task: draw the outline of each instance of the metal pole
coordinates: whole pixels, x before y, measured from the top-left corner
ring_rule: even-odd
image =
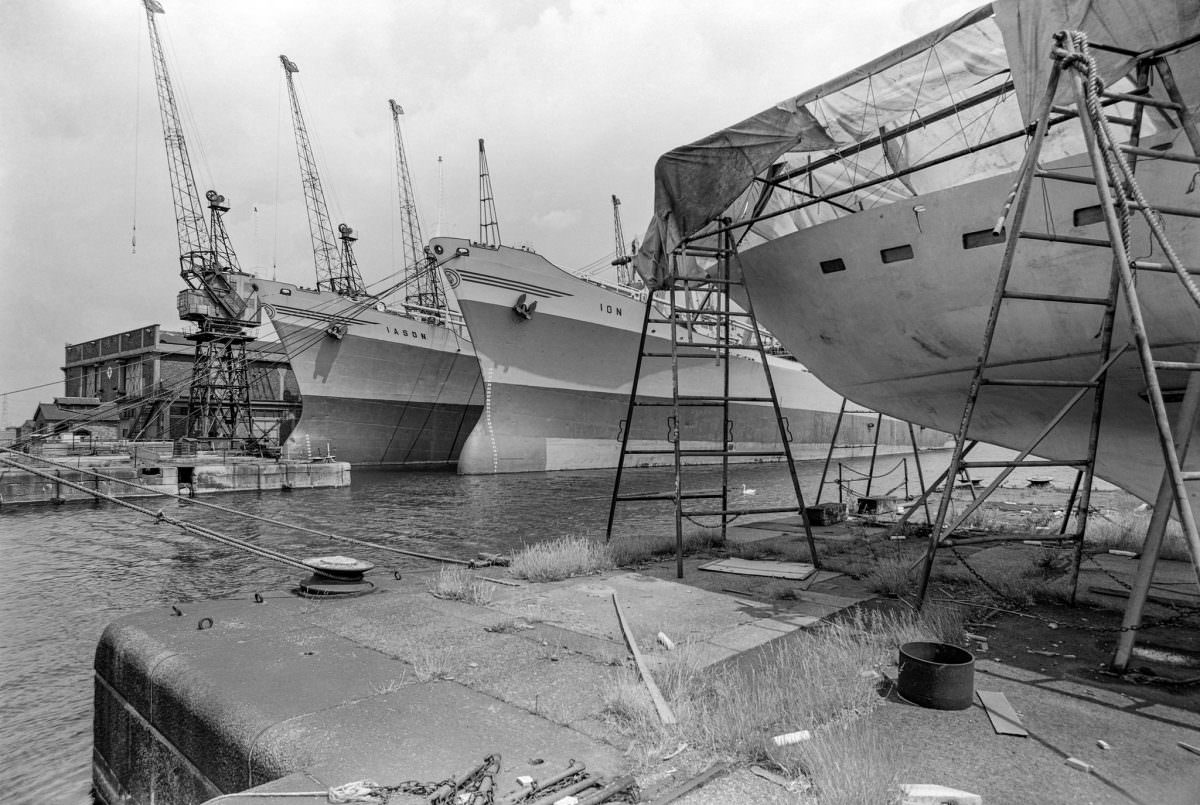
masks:
[[[1122,622],[1122,627],[1112,665],[1115,670],[1124,671],[1128,664],[1136,637],[1136,627],[1140,625],[1142,614],[1151,583],[1170,514],[1173,497],[1173,487],[1168,473],[1165,472],[1154,504],[1153,512],[1141,553],[1138,567]],[[1176,429],[1181,435],[1175,445],[1181,465],[1186,457],[1200,407],[1200,382],[1190,382],[1198,379],[1194,372],[1187,386],[1177,414]],[[1200,348],[1194,360],[1200,363]],[[1187,504],[1182,501],[1180,507]]]
[[[821,500],[826,482],[828,468],[831,461],[847,405],[847,400],[843,397],[836,421],[833,433],[830,439],[829,447],[827,452],[817,493],[816,500],[814,505],[819,505]],[[842,503],[842,498],[839,484],[839,493],[838,502]]]
[[[641,373],[649,322],[653,307],[654,291],[648,291],[638,351],[636,359],[624,428],[622,432],[620,451],[606,528],[606,542],[611,539],[612,532],[630,433],[633,425],[633,414],[636,403],[636,397]]]

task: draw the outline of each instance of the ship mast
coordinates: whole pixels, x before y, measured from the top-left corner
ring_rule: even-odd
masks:
[[[447,306],[445,297],[440,286],[435,261],[424,253],[424,244],[404,144],[400,119],[405,110],[394,100],[388,99],[389,107],[392,113],[396,153],[396,165],[401,223],[402,257],[410,291],[405,299],[407,303],[422,308],[436,310],[445,310]]]
[[[480,231],[479,242],[484,245],[495,248],[501,245],[499,226],[488,168],[484,141],[481,137],[478,141],[479,148],[480,192]]]
[[[351,228],[344,224],[338,226],[339,237],[335,236],[306,125],[303,116],[293,77],[299,70],[298,66],[284,55],[279,55],[288,88],[302,182],[309,222],[316,272],[318,289],[331,291],[341,295],[357,296],[365,293],[363,282],[350,246],[354,241]]]
[[[187,435],[195,438],[231,440],[253,436],[244,345],[251,339],[245,329],[259,324],[257,308],[250,310],[247,299],[239,295],[232,275],[243,275],[221,217],[229,210],[224,198],[214,190],[207,191],[208,221],[196,184],[155,15],[166,13],[158,0],[143,0],[147,18],[156,84],[175,209],[181,275],[188,286],[176,299],[181,319],[196,323],[200,330],[188,337],[196,343],[188,406]]]

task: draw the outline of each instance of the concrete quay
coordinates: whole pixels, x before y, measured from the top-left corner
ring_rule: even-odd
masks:
[[[685,755],[647,766],[624,753],[627,748],[604,720],[604,686],[629,655],[613,609],[614,592],[652,668],[666,653],[654,643],[657,632],[692,643],[706,662],[736,662],[870,596],[857,581],[824,572],[794,601],[748,601],[754,580],[696,571],[702,560],[687,560],[687,584],[672,580],[673,563],[547,584],[498,585],[488,607],[438,599],[429,594],[429,574],[407,573],[402,580],[371,575],[377,591],[354,599],[302,599],[282,590],[263,594],[261,603],[245,599],[198,602],[130,616],[110,625],[99,642],[95,667],[94,783],[101,802],[134,804],[226,802],[267,805],[285,794],[300,805],[326,802],[326,789],[367,778],[389,786],[406,780],[438,781],[467,771],[495,752],[503,757],[497,792],[512,790],[518,775],[546,778],[576,760],[606,779],[634,771],[650,796],[697,773],[715,759]],[[918,778],[903,782],[939,784],[978,794],[984,803],[1164,803],[1193,805],[1200,790],[1200,762],[1176,743],[1200,744],[1200,708],[1185,710],[980,658],[975,687],[1004,692],[1024,718],[1030,739],[995,735],[980,705],[952,713],[915,707],[891,695],[866,717]],[[805,797],[737,768],[677,801],[694,805],[809,802]],[[1092,774],[1064,765],[1070,755],[1094,765]],[[730,595],[720,590],[735,584],[746,593]],[[489,568],[476,574],[500,578],[502,571]],[[423,801],[397,794],[392,803]]]
[[[281,490],[348,486],[351,480],[351,465],[345,462],[316,462],[246,458],[231,459],[200,454],[187,460],[148,462],[114,456],[73,459],[48,465],[33,458],[27,461],[28,469],[8,463],[0,466],[0,506],[34,503],[57,503],[94,499],[98,495],[126,498],[153,497],[165,494],[199,495],[220,492]]]

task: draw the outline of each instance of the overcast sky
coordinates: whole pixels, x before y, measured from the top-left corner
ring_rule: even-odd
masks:
[[[225,220],[244,269],[312,286],[314,273],[292,127],[278,54],[287,54],[300,68],[297,81],[334,223],[348,222],[360,236],[356,252],[365,281],[377,282],[400,267],[394,143],[388,97],[405,107],[404,134],[424,235],[478,236],[478,138],[484,137],[503,243],[527,244],[564,269],[579,269],[611,256],[614,246],[610,195],[620,196],[626,241],[642,235],[651,214],[653,162],[661,153],[725,127],[942,24],[979,4],[973,0],[754,0],[561,0],[450,1],[352,0],[161,0],[167,14],[158,17],[200,191],[215,187],[232,202]],[[172,201],[142,0],[7,0],[0,37],[0,395],[29,386],[50,385],[7,397],[6,425],[24,422],[39,401],[62,395],[63,346],[154,323],[182,330],[173,303],[181,285]]]

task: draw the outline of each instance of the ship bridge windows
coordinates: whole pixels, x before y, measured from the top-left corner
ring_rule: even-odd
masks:
[[[819,265],[823,274],[829,274],[846,270],[845,262],[840,258],[833,258],[833,259],[821,261]]]
[[[963,249],[973,249],[998,244],[1005,242],[1007,234],[1006,229],[1002,227],[998,235],[992,228],[965,233],[963,234],[962,239]]]
[[[904,245],[881,249],[880,254],[882,262],[886,264],[911,260],[914,258],[914,251],[909,243]]]

